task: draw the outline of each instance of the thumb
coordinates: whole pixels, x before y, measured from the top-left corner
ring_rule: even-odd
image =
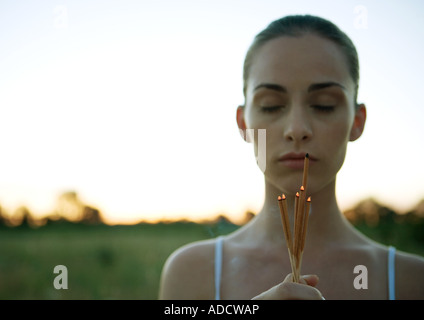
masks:
[[[319,280],[319,277],[316,275],[304,275],[300,277],[300,282],[308,285],[314,287],[318,284]]]
[[[318,284],[319,278],[317,275],[304,275],[300,277],[300,283],[314,287]],[[291,273],[289,273],[285,278],[283,282],[293,282],[293,274]]]

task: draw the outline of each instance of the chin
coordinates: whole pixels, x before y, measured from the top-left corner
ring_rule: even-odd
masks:
[[[269,171],[265,176],[265,181],[272,189],[276,189],[278,193],[283,193],[287,196],[295,196],[296,192],[300,192],[299,191],[302,185],[303,171],[296,171],[283,174],[282,173],[271,175]],[[309,175],[307,184],[306,189],[306,193],[308,196],[316,193],[320,191],[333,186],[335,189],[335,183],[336,179],[334,174],[326,173],[328,174],[323,174],[318,177]]]
[[[279,194],[283,193],[287,196],[295,196],[296,192],[300,190],[301,185],[301,181],[302,179],[299,180],[297,176],[291,176],[293,177],[285,176],[285,177],[273,178],[266,178],[266,184],[270,185],[272,189],[273,188],[277,190]]]

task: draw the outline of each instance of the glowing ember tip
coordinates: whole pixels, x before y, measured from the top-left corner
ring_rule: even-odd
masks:
[[[278,196],[278,201],[281,201],[282,199],[282,197],[280,196]]]
[[[305,190],[303,185],[302,187],[301,185],[300,190],[303,191]]]
[[[283,193],[282,195],[282,199],[285,200],[286,198],[286,197]]]
[[[297,193],[296,191],[296,197],[299,197],[300,196],[298,191]]]
[[[307,201],[310,202],[311,201],[311,197],[308,197]]]

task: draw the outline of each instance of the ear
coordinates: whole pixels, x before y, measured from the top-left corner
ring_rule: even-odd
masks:
[[[240,133],[241,137],[247,142],[248,140],[246,134],[246,129],[247,129],[244,116],[244,112],[245,106],[241,105],[239,106],[238,107],[236,113],[236,119],[237,123]]]
[[[349,140],[350,141],[354,141],[358,139],[362,134],[364,130],[366,119],[366,108],[364,104],[359,104],[356,109],[353,125],[351,129]]]

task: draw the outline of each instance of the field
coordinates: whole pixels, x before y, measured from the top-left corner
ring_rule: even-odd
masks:
[[[192,241],[214,237],[222,233],[223,229],[227,232],[234,230],[235,226],[201,225],[190,223],[175,223],[171,224],[143,224],[131,226],[111,226],[103,225],[93,226],[77,224],[63,224],[33,229],[27,226],[11,228],[4,227],[0,228],[0,299],[157,299],[160,275],[164,262],[171,252],[182,245]],[[65,265],[68,271],[68,290],[56,290],[53,285],[54,278],[60,274],[53,273],[55,265]]]
[[[143,224],[128,226],[91,225],[62,223],[36,228],[25,226],[12,228],[0,227],[0,299],[151,299],[157,299],[161,270],[166,259],[172,251],[184,244],[197,240],[210,238],[236,230],[237,226],[224,222],[212,225],[205,225],[192,223],[152,224]],[[424,255],[424,246],[422,240],[422,226],[419,231],[420,242],[406,242],[400,239],[409,238],[401,232],[398,241],[392,234],[390,242],[401,249]],[[54,288],[53,281],[58,274],[53,273],[55,265],[65,265],[68,270],[68,290],[58,290]],[[363,227],[362,231],[383,242],[387,241],[387,233],[375,228]]]

